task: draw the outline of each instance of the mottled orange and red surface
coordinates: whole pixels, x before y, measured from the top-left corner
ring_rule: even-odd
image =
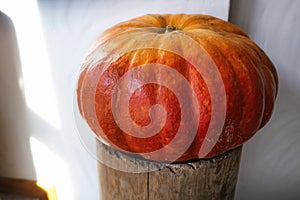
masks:
[[[241,145],[255,134],[270,119],[278,89],[278,78],[275,68],[264,52],[239,28],[232,24],[210,16],[202,15],[167,15],[147,15],[121,23],[105,31],[95,43],[85,60],[79,77],[77,91],[79,108],[83,117],[96,135],[110,145],[120,150],[139,154],[149,159],[157,161],[174,161],[172,155],[178,153],[176,147],[180,148],[188,143],[188,148],[175,160],[179,162],[202,158],[211,158]],[[154,112],[149,115],[150,108],[157,103],[165,109],[165,125],[155,134],[150,136],[136,137],[129,133],[131,129],[124,131],[118,125],[124,120],[125,126],[129,117],[138,126],[143,127],[151,124],[151,119],[159,118],[160,112]],[[156,64],[131,77],[126,89],[130,92],[128,107],[122,106],[123,97],[117,96],[122,93],[114,88],[126,73],[138,67],[142,68],[150,64]],[[213,142],[205,156],[201,157],[199,153],[207,134],[208,128],[214,131],[215,119],[221,118],[224,114],[224,122],[220,131],[216,129],[217,141]],[[172,73],[160,72],[152,69],[158,66],[167,66],[181,75],[187,80],[196,97],[198,104],[193,103],[191,92],[187,91]],[[184,135],[172,147],[168,147],[178,132],[179,126],[184,131]],[[197,117],[184,121],[182,117],[182,109],[189,109],[191,116],[199,115],[199,121]],[[184,104],[181,105],[172,87],[176,87],[184,95]],[[118,123],[113,116],[127,109],[130,115],[119,118]],[[149,78],[156,81],[152,83],[142,84],[141,79]],[[147,153],[165,148],[160,154],[154,154],[150,157]],[[201,63],[201,69],[208,73],[200,73],[195,63]],[[196,135],[189,134],[192,127],[197,127]],[[210,72],[211,67],[217,67],[218,74]],[[193,46],[188,45],[191,40],[198,45],[198,49]],[[225,111],[218,112],[218,106],[225,106]],[[162,80],[172,86],[170,87],[159,84]],[[221,90],[225,90],[225,96],[222,101]],[[217,81],[217,76],[221,77],[221,83]],[[212,94],[216,103],[212,104]],[[215,109],[214,116],[212,116],[212,109]],[[138,88],[133,91],[129,90],[132,88]]]

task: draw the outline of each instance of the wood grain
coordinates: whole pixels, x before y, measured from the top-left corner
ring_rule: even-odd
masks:
[[[99,162],[98,167],[100,187],[100,193],[101,199],[110,200],[125,200],[129,199],[146,200],[194,200],[233,200],[234,196],[237,179],[242,146],[214,158],[185,163],[171,164],[152,162],[128,155],[112,149],[103,144],[98,143],[97,148],[97,152],[100,159],[108,163],[108,166]]]

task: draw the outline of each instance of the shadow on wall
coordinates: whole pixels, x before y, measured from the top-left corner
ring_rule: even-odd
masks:
[[[4,14],[0,11],[0,164],[0,176],[4,177],[8,177],[28,179],[35,179],[36,177],[30,148],[29,137],[29,132],[26,115],[26,105],[22,91],[22,77],[19,54],[18,49],[15,31],[11,20]]]
[[[238,25],[247,32],[252,39],[268,54],[276,67],[279,75],[279,91],[275,108],[272,118],[268,124],[257,135],[244,145],[243,154],[238,183],[236,199],[249,200],[255,199],[258,200],[270,199],[277,200],[285,199],[292,200],[300,199],[300,193],[299,189],[300,181],[300,98],[300,92],[299,81],[300,77],[299,68],[299,53],[300,49],[299,42],[299,15],[297,9],[300,5],[299,1],[276,1],[276,3],[266,0],[232,0],[231,4],[230,21]]]

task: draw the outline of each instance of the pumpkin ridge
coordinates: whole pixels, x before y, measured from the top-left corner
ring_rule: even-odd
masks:
[[[240,59],[243,58],[243,63],[249,63],[246,68],[248,72],[246,73],[250,78],[251,76],[250,81],[255,85],[253,81],[254,81],[253,77],[255,77],[259,78],[261,85],[262,90],[261,95],[263,95],[261,100],[262,100],[261,106],[262,108],[261,113],[258,113],[253,116],[260,116],[261,116],[260,119],[256,120],[259,124],[261,124],[262,120],[262,115],[263,117],[265,110],[265,98],[266,100],[265,93],[265,76],[263,72],[256,63],[259,63],[259,60],[256,62],[253,61],[254,57],[250,56],[252,52],[253,54],[251,47],[250,49],[240,43],[234,41],[234,40],[230,42],[232,42],[236,45],[235,48],[237,48],[240,53]],[[249,135],[247,139],[245,136],[246,141],[247,140],[258,130],[260,126],[259,125],[255,131],[254,129],[252,134],[250,131],[247,131]],[[230,41],[231,40],[226,40],[228,41],[222,41],[226,43]],[[243,126],[243,121],[240,121],[241,125]],[[254,99],[258,99],[257,94]],[[255,72],[256,76],[253,75],[253,72]],[[244,108],[246,108],[247,104],[246,105],[245,103]],[[257,109],[258,111],[258,107],[254,107]],[[259,91],[258,88],[257,86],[257,91]]]
[[[234,92],[234,96],[231,95],[229,100],[227,96],[227,110],[225,123],[220,137],[219,142],[215,147],[215,151],[219,151],[216,149],[223,149],[219,146],[224,142],[231,138],[230,140],[237,140],[236,137],[239,137],[238,134],[232,134],[233,129],[235,133],[239,132],[240,127],[239,125],[243,115],[244,111],[244,96],[243,92],[240,88],[240,78],[241,77],[237,78],[236,67],[232,64],[232,60],[227,58],[224,53],[224,50],[217,45],[213,42],[209,40],[202,40],[201,37],[197,40],[205,50],[211,55],[220,71],[220,67],[226,69],[230,68],[231,75],[231,79],[225,78],[229,80],[223,83],[226,85],[230,84],[232,86],[226,89],[226,94],[232,94],[231,90],[236,89],[240,92]],[[235,113],[228,113],[228,109],[229,111],[233,107],[242,109],[238,113],[236,108]],[[235,102],[235,105],[228,107],[228,102]],[[232,136],[227,135],[230,133],[226,132],[228,126]],[[219,54],[218,59],[216,59],[217,55],[215,54]],[[207,155],[207,158],[211,156],[212,155]],[[230,141],[228,145],[232,145]],[[218,61],[222,59],[222,62]],[[224,81],[225,77],[222,77]],[[234,127],[233,124],[237,124]],[[225,65],[222,67],[220,66]]]
[[[265,101],[264,106],[264,110],[261,123],[260,128],[264,126],[270,118],[273,110],[273,107],[276,96],[277,91],[277,87],[278,81],[276,81],[277,75],[276,77],[277,74],[274,75],[274,71],[275,69],[273,65],[270,60],[268,60],[268,59],[262,50],[254,43],[249,40],[243,40],[238,42],[238,44],[242,46],[240,47],[244,49],[248,47],[252,50],[251,53],[247,56],[253,55],[251,59],[253,59],[253,57],[257,57],[260,58],[256,61],[263,64],[259,65],[254,65],[260,72],[263,80],[264,86]],[[266,65],[265,63],[267,58],[268,62],[269,61]],[[275,95],[272,94],[272,91],[275,91]]]

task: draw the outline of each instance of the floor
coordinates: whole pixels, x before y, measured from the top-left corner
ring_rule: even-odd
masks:
[[[38,198],[27,197],[22,195],[9,194],[5,193],[0,193],[0,200],[38,200]]]

